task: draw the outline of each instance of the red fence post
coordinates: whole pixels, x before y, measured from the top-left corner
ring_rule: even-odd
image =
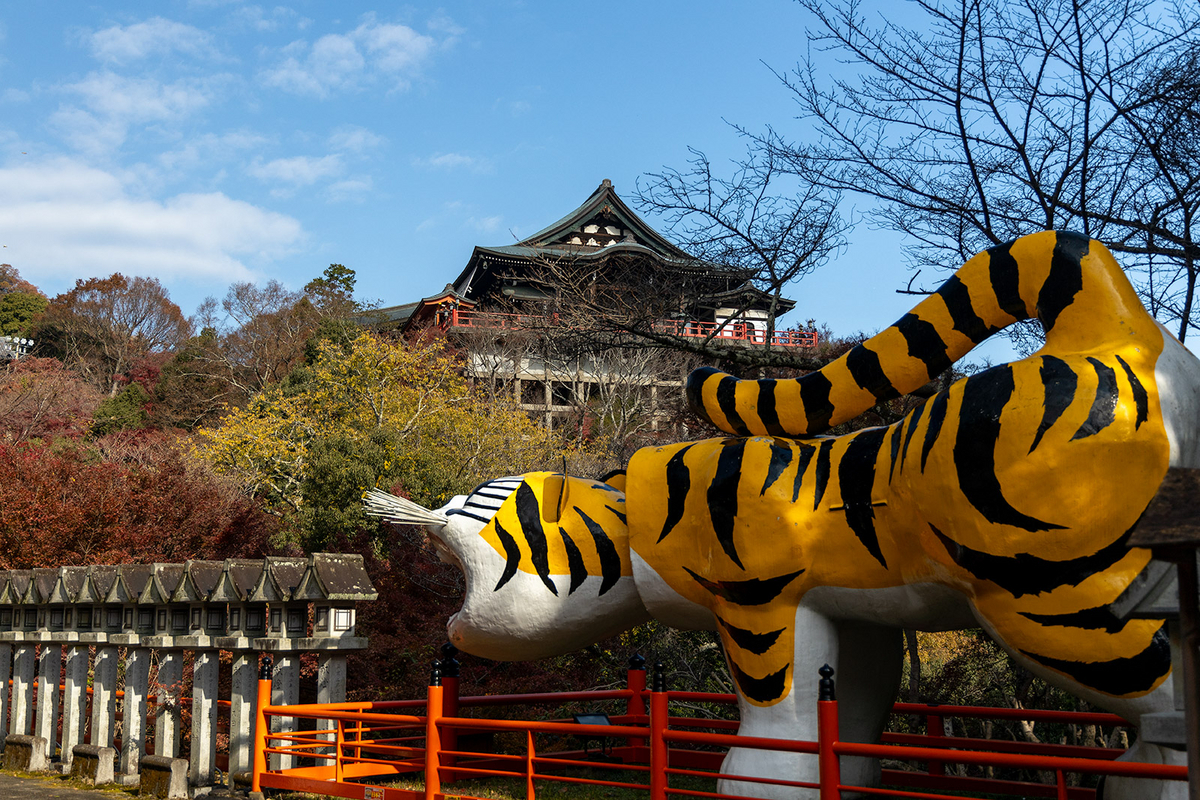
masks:
[[[526,730],[526,800],[535,800],[535,785],[534,776],[535,772],[534,759],[536,754],[534,742],[533,730]]]
[[[840,800],[840,766],[839,757],[833,747],[839,741],[838,722],[838,709],[833,678],[834,670],[827,664],[820,668],[820,673],[818,704],[818,744],[819,794],[820,800]]]
[[[335,748],[334,771],[334,779],[336,783],[342,783],[344,775],[343,757],[344,735],[344,721],[339,719],[335,723]]]
[[[440,718],[443,705],[443,688],[441,684],[440,664],[436,660],[433,666],[427,697],[425,762],[425,800],[433,800],[440,791],[439,761],[440,757],[440,734],[437,723]]]
[[[441,649],[442,654],[441,665],[443,695],[441,716],[455,718],[459,716],[459,703],[460,665],[456,657],[459,651],[453,644],[446,642]],[[454,728],[443,728],[440,732],[440,749],[452,751],[457,750],[457,734]],[[444,767],[453,767],[456,762],[456,755],[442,755],[439,763]],[[443,769],[442,778],[443,782],[452,782],[458,779],[453,770]]]
[[[646,688],[646,679],[645,660],[640,654],[636,654],[629,659],[627,675],[627,688],[631,693],[626,706],[626,716],[644,716],[646,712],[646,705],[643,693]],[[645,747],[645,740],[638,738],[628,738],[625,743],[631,748]]]
[[[945,739],[945,734],[944,719],[941,715],[927,714],[926,718],[927,724],[927,737],[935,739]],[[945,774],[945,764],[941,761],[930,760],[928,763],[928,774],[941,776]],[[928,746],[939,748],[945,745],[939,740],[938,742],[931,742]]]
[[[260,668],[256,702],[256,716],[251,791],[256,792],[261,792],[261,775],[266,769],[267,723],[264,709],[270,704],[273,661],[271,655],[265,655],[260,663]]]
[[[668,711],[668,698],[665,685],[665,671],[662,662],[657,662],[655,668],[652,691],[650,698],[650,800],[665,800],[668,781],[667,771],[669,758],[667,744],[663,735],[667,729]]]

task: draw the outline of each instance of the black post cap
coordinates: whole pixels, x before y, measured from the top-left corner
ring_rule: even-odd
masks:
[[[824,664],[818,671],[820,678],[818,686],[818,701],[832,701],[836,699],[835,692],[835,684],[833,679],[834,671],[830,665]]]
[[[460,651],[451,642],[446,642],[441,647],[442,658],[441,659],[441,672],[443,677],[458,678],[460,673],[460,663],[456,657]]]
[[[666,692],[666,683],[665,666],[661,661],[655,663],[654,670],[652,691],[657,692]]]
[[[441,686],[441,680],[442,676],[441,669],[441,662],[436,659],[432,661],[430,680],[429,686]]]
[[[272,680],[273,672],[273,659],[271,655],[264,655],[260,661],[259,680]]]
[[[639,654],[635,654],[628,659],[628,669],[635,670],[645,671],[645,667],[646,661],[644,657]]]

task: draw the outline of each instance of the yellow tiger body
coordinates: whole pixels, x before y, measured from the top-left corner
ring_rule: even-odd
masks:
[[[671,625],[717,629],[739,691],[744,735],[810,737],[816,735],[811,703],[819,663],[835,663],[843,686],[843,736],[868,741],[880,731],[899,677],[899,626],[938,630],[980,624],[1027,667],[1081,696],[1133,719],[1171,706],[1169,644],[1161,621],[1118,621],[1107,608],[1149,561],[1149,552],[1125,547],[1129,535],[1171,465],[1200,467],[1200,363],[1148,315],[1107,248],[1078,235],[1044,231],[978,255],[903,318],[818,372],[793,380],[740,380],[707,368],[692,373],[687,392],[693,407],[730,437],[642,449],[630,461],[627,478],[600,482],[540,472],[487,484],[443,509],[450,523],[434,532],[468,576],[467,598],[450,626],[450,637],[467,652],[520,659],[567,651],[653,616]],[[1036,354],[959,380],[892,425],[831,438],[817,435],[875,405],[923,386],[993,332],[1030,316],[1042,321],[1047,343]],[[810,777],[815,765],[802,756],[733,749],[723,771]],[[1169,797],[1133,783],[1106,796]],[[870,781],[874,764],[850,760],[850,781]],[[1134,757],[1179,759],[1166,751],[1142,751]]]

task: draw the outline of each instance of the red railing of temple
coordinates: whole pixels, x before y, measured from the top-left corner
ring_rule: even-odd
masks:
[[[663,320],[654,324],[653,329],[658,333],[685,338],[712,339],[721,342],[741,342],[762,345],[766,342],[766,333],[742,322],[713,323],[675,320]],[[449,327],[518,330],[535,330],[558,326],[558,315],[541,316],[484,312],[455,308],[445,318],[445,324]],[[771,346],[812,348],[818,344],[819,336],[816,330],[786,330],[776,331],[770,340]]]
[[[566,784],[587,784],[643,791],[653,800],[665,800],[670,796],[737,800],[740,795],[670,785],[673,778],[713,778],[729,746],[816,755],[820,767],[816,782],[802,782],[778,776],[721,776],[751,788],[756,784],[811,788],[824,800],[840,799],[842,790],[883,796],[937,799],[949,797],[939,791],[1081,800],[1095,798],[1095,789],[1070,785],[1067,775],[1113,775],[1186,781],[1186,767],[1116,761],[1119,749],[948,737],[941,722],[948,717],[1015,719],[1087,725],[1127,725],[1112,714],[1000,709],[960,706],[897,704],[894,713],[925,717],[928,735],[891,734],[878,744],[842,742],[838,735],[838,701],[816,701],[819,725],[817,742],[735,736],[736,721],[669,716],[668,702],[731,703],[733,696],[645,690],[645,671],[631,670],[627,689],[613,691],[458,698],[456,677],[444,679],[445,686],[430,686],[426,700],[325,705],[269,706],[269,680],[260,684],[259,724],[255,744],[254,790],[272,788],[375,800],[441,800],[474,797],[454,784],[466,779],[505,777],[523,781],[527,800],[536,800],[540,786],[557,795]],[[626,714],[610,717],[611,725],[586,725],[559,720],[541,721],[468,718],[459,713],[469,706],[536,705],[568,700],[573,703],[624,700]],[[884,769],[883,788],[848,786],[840,778],[842,756],[864,756],[925,765],[915,770]],[[1053,783],[959,776],[946,769],[955,764],[1040,771],[1053,777]],[[586,751],[564,751],[538,744],[539,737],[560,741],[566,737],[612,740],[609,760],[591,760]],[[467,733],[516,734],[522,752],[481,752],[467,744]],[[317,729],[268,733],[270,721],[289,719]],[[363,784],[411,775],[419,784],[414,788]],[[288,769],[268,769],[270,756],[293,756],[301,765]]]

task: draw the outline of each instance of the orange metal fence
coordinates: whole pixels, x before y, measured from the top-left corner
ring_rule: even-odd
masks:
[[[651,800],[664,800],[669,796],[732,799],[740,796],[671,784],[672,778],[713,778],[730,746],[814,755],[820,768],[816,781],[806,782],[763,776],[719,776],[729,781],[815,789],[822,800],[835,800],[844,789],[871,795],[939,800],[948,791],[1080,800],[1096,796],[1093,789],[1069,785],[1068,775],[1113,775],[1186,781],[1186,767],[1114,761],[1122,751],[1105,748],[947,737],[940,723],[946,717],[1004,718],[1078,724],[1119,725],[1126,723],[1115,715],[908,704],[896,704],[895,713],[924,716],[929,734],[890,734],[879,744],[844,742],[838,736],[838,709],[828,672],[817,704],[819,729],[817,742],[735,736],[736,721],[669,716],[669,702],[729,703],[733,696],[665,691],[660,664],[653,691],[646,691],[644,670],[631,669],[626,690],[458,698],[456,677],[443,680],[436,674],[425,700],[292,706],[269,706],[269,678],[261,682],[252,788],[276,788],[371,800],[426,800],[471,796],[447,785],[473,778],[506,777],[523,781],[528,800],[535,799],[539,785],[583,783],[645,791]],[[578,724],[561,720],[539,721],[461,717],[461,708],[558,702],[590,703],[624,700],[626,714],[612,717],[610,725]],[[844,755],[923,763],[924,771],[884,770],[884,789],[843,785],[839,764]],[[1042,771],[1054,776],[1054,784],[949,775],[945,766],[953,764]],[[585,750],[563,750],[564,741],[598,739],[614,742],[601,761]],[[506,735],[511,753],[470,745],[469,738],[480,733]],[[421,790],[363,783],[407,775],[424,780]],[[268,732],[271,721],[288,721],[305,730]],[[270,765],[271,757],[294,759],[296,765],[286,769]]]

